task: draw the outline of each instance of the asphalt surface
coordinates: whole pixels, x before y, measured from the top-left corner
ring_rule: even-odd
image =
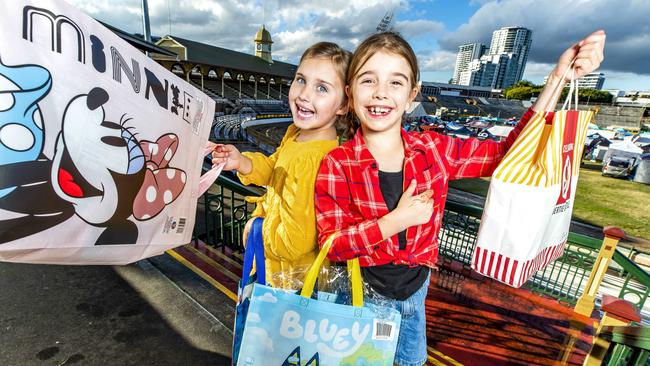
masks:
[[[229,365],[232,339],[231,324],[234,307],[232,301],[187,269],[166,255],[127,266],[61,266],[0,263],[0,366],[44,365]],[[221,314],[220,320],[212,314]]]

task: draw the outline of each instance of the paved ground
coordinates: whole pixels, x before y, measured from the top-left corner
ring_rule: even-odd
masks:
[[[232,301],[187,269],[166,255],[127,266],[55,266],[0,263],[0,366],[47,365],[230,365],[231,336],[230,324],[224,325],[234,312]],[[220,320],[211,314],[229,314]]]

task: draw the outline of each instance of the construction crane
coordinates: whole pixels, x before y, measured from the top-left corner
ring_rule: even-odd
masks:
[[[393,26],[392,24],[394,16],[394,11],[390,10],[392,11],[387,12],[380,22],[376,28],[377,33],[393,31]]]

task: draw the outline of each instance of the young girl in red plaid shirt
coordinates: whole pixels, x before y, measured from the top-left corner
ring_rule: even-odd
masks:
[[[407,42],[395,33],[382,33],[369,36],[355,51],[348,70],[346,91],[351,109],[355,113],[360,127],[353,138],[324,157],[315,184],[317,222],[320,244],[335,233],[330,259],[340,261],[359,257],[364,281],[403,314],[395,360],[398,365],[423,365],[427,360],[424,300],[427,292],[430,269],[435,267],[438,254],[437,236],[440,229],[449,181],[455,179],[489,176],[496,167],[534,112],[554,108],[565,80],[561,76],[573,59],[577,78],[595,70],[602,60],[605,34],[599,30],[564,52],[533,108],[529,109],[507,139],[501,142],[458,139],[432,132],[408,133],[402,129],[402,117],[418,93],[419,72],[415,54]]]

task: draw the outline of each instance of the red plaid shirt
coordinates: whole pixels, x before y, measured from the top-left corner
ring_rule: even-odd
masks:
[[[399,250],[397,234],[384,241],[377,220],[389,212],[387,208],[380,189],[377,163],[366,146],[360,129],[353,139],[331,151],[322,161],[315,185],[315,201],[319,234],[318,239],[321,246],[330,235],[337,233],[328,257],[333,260],[340,261],[359,257],[361,266],[374,266],[389,263],[435,267],[438,254],[438,233],[440,229],[446,200],[449,180],[487,176],[492,173],[534,113],[531,107],[523,116],[521,120],[503,142],[481,141],[474,138],[463,140],[431,132],[419,133],[408,133],[402,130],[401,134],[404,144],[404,189],[413,178],[417,183],[415,195],[432,188],[434,195],[434,212],[430,221],[422,225],[409,227],[406,231],[407,244],[405,250]]]

